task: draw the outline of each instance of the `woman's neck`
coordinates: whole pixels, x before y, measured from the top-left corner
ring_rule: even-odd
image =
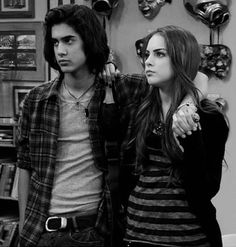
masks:
[[[163,117],[163,121],[167,120],[166,119],[167,112],[168,112],[171,105],[171,97],[169,93],[165,91],[161,90],[159,90],[161,101],[162,107]]]

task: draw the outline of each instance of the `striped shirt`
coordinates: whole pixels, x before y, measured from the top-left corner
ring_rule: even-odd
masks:
[[[220,187],[222,172],[222,165],[225,149],[225,145],[227,138],[229,129],[223,115],[219,113],[214,114],[204,113],[202,110],[198,109],[201,125],[201,131],[196,131],[186,138],[180,140],[181,144],[184,148],[184,154],[182,166],[183,184],[185,189],[186,199],[191,210],[195,214],[203,229],[211,245],[215,247],[222,247],[221,231],[216,216],[216,210],[211,200],[217,193]],[[119,104],[121,110],[122,134],[124,137],[121,148],[121,177],[120,192],[122,205],[126,213],[128,197],[136,184],[137,178],[133,173],[136,163],[135,156],[136,158],[135,147],[128,145],[132,139],[132,135],[136,110],[143,99],[147,94],[149,90],[149,86],[145,80],[145,76],[136,74],[132,75],[121,75],[114,85],[115,98]],[[204,109],[204,100],[201,104]],[[149,163],[153,162],[149,158]],[[161,246],[156,244],[155,246]]]
[[[142,241],[160,246],[192,246],[205,247],[209,246],[207,239],[202,229],[196,216],[194,215],[189,207],[186,197],[186,193],[181,181],[177,181],[170,183],[169,179],[171,163],[167,157],[165,157],[161,149],[160,136],[152,133],[148,143],[149,162],[148,166],[140,176],[136,185],[129,198],[127,214],[127,221],[126,240]]]

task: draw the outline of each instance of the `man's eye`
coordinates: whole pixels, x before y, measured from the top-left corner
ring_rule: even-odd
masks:
[[[57,44],[60,43],[56,40],[53,40],[52,43],[54,47],[59,45]]]
[[[72,44],[73,40],[70,38],[66,38],[65,41],[67,44]]]

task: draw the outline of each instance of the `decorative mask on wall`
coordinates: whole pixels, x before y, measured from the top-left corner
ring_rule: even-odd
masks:
[[[144,67],[144,55],[145,49],[144,45],[145,43],[145,39],[144,38],[137,40],[135,43],[136,53],[143,67]]]
[[[171,3],[172,0],[138,0],[138,5],[139,9],[145,18],[149,19],[153,19],[159,12],[162,6],[165,5],[166,2]]]
[[[220,79],[225,79],[229,73],[232,59],[232,55],[230,49],[226,46],[222,44],[212,44],[210,45],[200,45],[201,59],[201,65],[200,63],[201,70],[205,71],[209,76],[215,75],[214,76]]]
[[[184,4],[185,7],[190,14],[194,17],[201,20],[202,22],[210,28],[215,28],[227,23],[229,21],[230,15],[227,4],[228,6],[227,0],[216,0],[212,1],[208,0],[183,0]]]
[[[92,8],[100,15],[106,16],[110,16],[112,12],[112,9],[118,6],[118,4],[119,0],[92,0]]]

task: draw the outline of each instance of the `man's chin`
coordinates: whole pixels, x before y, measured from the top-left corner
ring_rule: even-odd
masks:
[[[61,67],[61,71],[64,73],[68,73],[73,72],[73,70],[69,68],[63,67]]]

